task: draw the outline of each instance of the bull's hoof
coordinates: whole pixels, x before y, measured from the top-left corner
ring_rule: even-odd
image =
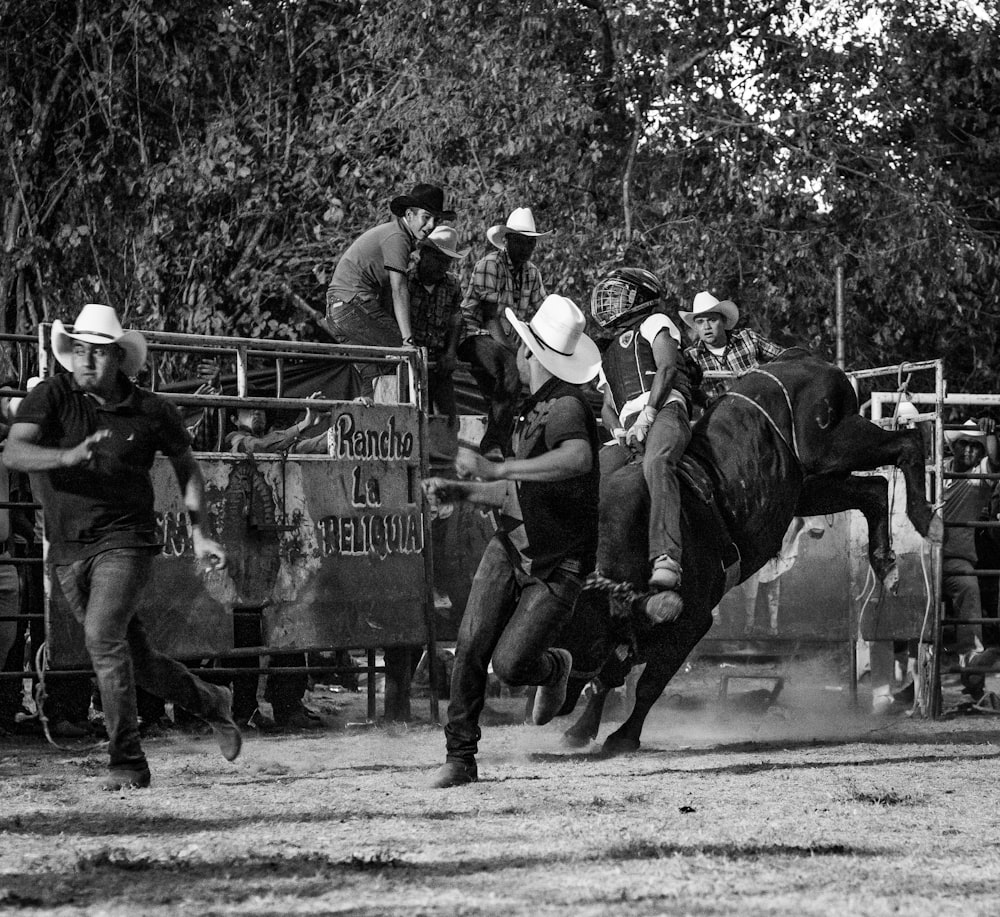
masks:
[[[683,600],[678,592],[670,590],[655,593],[646,601],[645,612],[647,617],[654,625],[673,622],[678,619],[683,609]]]
[[[619,730],[609,736],[605,741],[602,747],[602,751],[605,756],[613,757],[638,751],[640,747],[640,742],[636,739],[621,734],[621,730]]]
[[[584,732],[577,732],[573,727],[564,732],[561,742],[564,747],[577,749],[584,748],[590,745],[594,737]]]

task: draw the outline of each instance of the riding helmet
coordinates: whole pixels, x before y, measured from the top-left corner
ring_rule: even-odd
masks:
[[[661,284],[654,274],[647,270],[638,268],[626,267],[614,269],[605,277],[597,283],[593,291],[591,301],[591,311],[594,318],[599,324],[605,327],[641,308],[648,309],[653,303],[661,298],[663,292]]]

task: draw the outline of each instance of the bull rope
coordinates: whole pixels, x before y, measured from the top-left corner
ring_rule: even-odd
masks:
[[[792,443],[790,443],[770,413],[758,402],[741,393],[731,391],[724,393],[723,397],[728,397],[741,399],[756,408],[766,419],[776,434],[791,452],[801,467],[802,461],[799,451],[795,427],[795,415],[790,396],[784,384],[771,373],[757,367],[748,371],[745,375],[754,373],[765,376],[773,381],[779,388],[785,400],[789,413]]]
[[[627,611],[622,612],[622,606],[629,607],[634,603],[645,601],[654,593],[648,591],[642,592],[637,590],[627,582],[618,582],[607,577],[595,570],[587,576],[583,586],[584,590],[600,592],[606,594],[613,602],[612,607],[612,617],[627,618],[631,617]],[[616,606],[619,610],[615,612]]]

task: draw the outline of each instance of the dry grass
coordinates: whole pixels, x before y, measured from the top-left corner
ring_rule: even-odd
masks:
[[[226,765],[209,738],[175,734],[148,743],[154,781],[151,790],[102,795],[94,788],[104,762],[98,754],[69,757],[35,741],[0,743],[0,911],[21,914],[233,914],[579,915],[994,914],[1000,871],[1000,748],[996,719],[971,717],[934,723],[904,719],[876,720],[851,713],[834,694],[802,699],[790,687],[782,716],[732,716],[712,703],[692,712],[658,707],[639,753],[616,760],[560,747],[561,723],[549,727],[499,726],[483,730],[480,784],[443,791],[426,789],[426,778],[443,757],[443,738],[438,727],[250,737],[240,761]],[[336,695],[341,710],[330,722],[357,721],[359,696]],[[514,714],[522,701],[490,702]]]

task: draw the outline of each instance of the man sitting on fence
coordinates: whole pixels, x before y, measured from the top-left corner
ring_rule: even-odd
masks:
[[[366,231],[351,244],[338,261],[327,291],[327,319],[330,327],[344,343],[385,347],[409,346],[414,344],[411,316],[408,276],[412,256],[418,244],[427,237],[439,222],[455,219],[456,212],[445,207],[443,189],[434,185],[416,184],[410,193],[393,198],[389,206],[393,219]],[[373,381],[382,371],[377,364],[365,363],[361,369],[362,395],[371,397]]]

